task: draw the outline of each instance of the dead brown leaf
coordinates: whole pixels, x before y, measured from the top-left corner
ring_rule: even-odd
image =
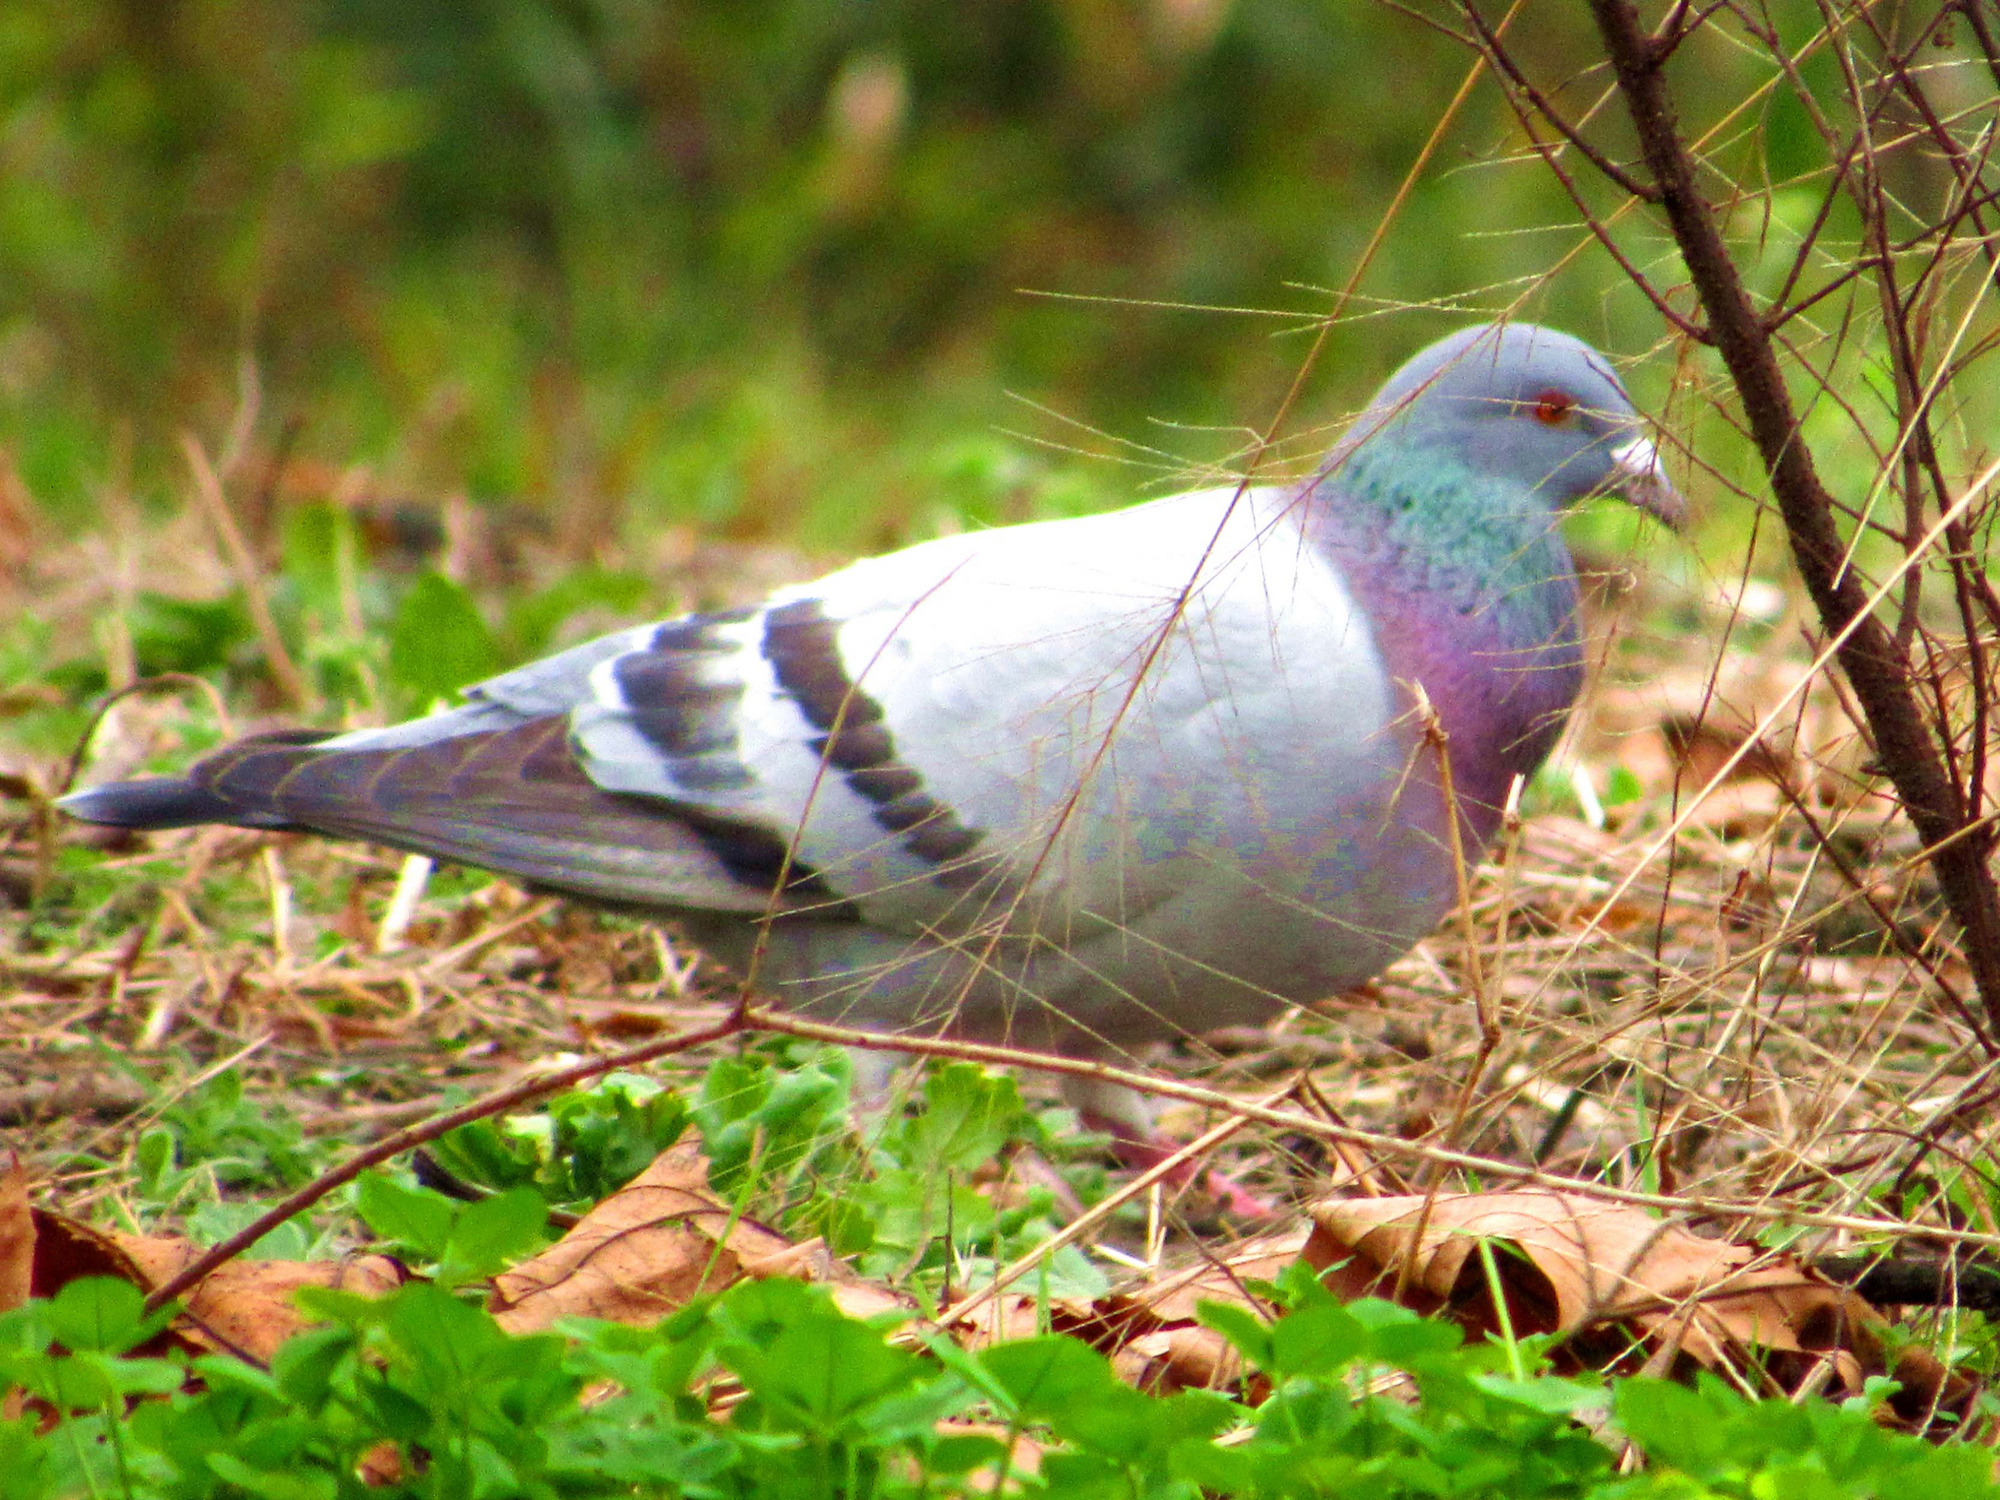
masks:
[[[16,1154],[9,1152],[6,1172],[0,1176],[0,1312],[22,1306],[32,1294],[35,1235],[28,1195],[27,1175]]]
[[[142,1286],[147,1284],[142,1270],[111,1233],[49,1210],[33,1209],[31,1213],[31,1296],[49,1298],[72,1281],[91,1276],[114,1277]]]
[[[1271,1281],[1302,1256],[1312,1231],[1303,1226],[1283,1232],[1248,1240],[1223,1255],[1205,1257],[1163,1277],[1138,1286],[1122,1288],[1107,1299],[1105,1315],[1144,1318],[1159,1326],[1193,1322],[1198,1302],[1211,1300],[1253,1305],[1246,1286],[1253,1281]]]
[[[788,1276],[829,1284],[836,1304],[851,1315],[863,1317],[911,1306],[885,1290],[858,1280],[837,1263],[819,1239],[797,1244],[758,1222],[742,1217],[709,1190],[707,1160],[690,1139],[666,1151],[625,1188],[597,1205],[553,1247],[495,1278],[491,1309],[502,1326],[515,1333],[542,1330],[565,1317],[588,1317],[638,1325],[652,1324],[702,1293],[718,1291],[747,1277]]]
[[[1484,1331],[1499,1327],[1480,1246],[1488,1243],[1515,1333],[1558,1333],[1603,1355],[1607,1336],[1629,1343],[1628,1365],[1646,1350],[1670,1361],[1683,1357],[1714,1368],[1754,1350],[1834,1359],[1840,1383],[1858,1390],[1863,1373],[1881,1373],[1880,1320],[1860,1297],[1826,1282],[1791,1256],[1701,1236],[1636,1209],[1553,1192],[1522,1192],[1329,1201],[1313,1210],[1317,1227],[1303,1254],[1341,1296],[1392,1295],[1425,1313],[1446,1309]]]
[[[1250,1295],[1248,1283],[1271,1280],[1299,1259],[1310,1231],[1303,1228],[1247,1241],[1225,1255],[1210,1256],[1160,1277],[1129,1283],[1089,1308],[1055,1308],[1050,1324],[1088,1340],[1110,1357],[1119,1376],[1139,1388],[1163,1393],[1192,1388],[1218,1389],[1233,1385],[1245,1376],[1240,1357],[1222,1336],[1195,1321],[1199,1301],[1222,1301],[1268,1311]]]
[[[1033,1476],[1039,1474],[1043,1455],[1048,1449],[1044,1443],[1017,1430],[999,1424],[966,1420],[948,1420],[936,1424],[940,1436],[981,1437],[990,1438],[1007,1450],[1013,1475]],[[971,1487],[977,1490],[1001,1493],[1007,1489],[1009,1481],[997,1471],[997,1465],[989,1466],[970,1475]]]
[[[281,1345],[310,1324],[296,1306],[296,1292],[303,1287],[320,1287],[370,1297],[385,1296],[409,1279],[409,1273],[391,1257],[370,1254],[335,1261],[235,1260],[220,1266],[195,1289],[175,1323],[175,1330],[204,1352],[227,1352],[266,1365]],[[190,1265],[205,1248],[181,1237],[111,1236],[140,1269],[142,1289],[151,1292]]]
[[[1720,786],[1697,804],[1685,808],[1683,815],[1688,825],[1705,829],[1726,841],[1757,837],[1777,821],[1787,805],[1781,788],[1775,782],[1756,780],[1735,780]]]
[[[1044,1298],[1028,1293],[1005,1292],[986,1301],[977,1311],[947,1323],[957,1344],[973,1351],[1008,1341],[1034,1337],[1047,1332],[1069,1333],[1107,1349],[1115,1340],[1104,1322],[1103,1305],[1074,1298]]]
[[[1745,718],[1710,703],[1706,712],[1669,713],[1658,726],[1668,753],[1687,786],[1701,787],[1729,767],[1726,778],[1781,780],[1793,772],[1793,759],[1786,749],[1766,738],[1752,738],[1752,725]],[[1730,767],[1730,759],[1741,751],[1740,758]]]
[[[401,1265],[386,1256],[366,1255],[338,1261],[238,1260],[218,1268],[192,1293],[166,1333],[167,1342],[193,1353],[223,1352],[266,1364],[279,1346],[309,1324],[295,1305],[294,1292],[309,1285],[379,1297],[409,1279]],[[49,1297],[73,1280],[91,1276],[114,1276],[150,1293],[189,1265],[205,1248],[181,1237],[135,1235],[104,1230],[48,1210],[31,1212],[32,1296]]]
[[[1163,1328],[1128,1339],[1112,1356],[1113,1368],[1118,1377],[1136,1388],[1161,1395],[1187,1389],[1224,1389],[1241,1381],[1246,1373],[1240,1354],[1222,1336],[1208,1328],[1192,1323]]]

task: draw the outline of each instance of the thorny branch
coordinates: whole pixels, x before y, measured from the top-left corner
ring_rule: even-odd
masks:
[[[1632,0],[1591,0],[1590,7],[1634,130],[1649,180],[1635,196],[1664,213],[1705,314],[1706,327],[1728,370],[1784,522],[1797,566],[1860,707],[1880,763],[1923,841],[1992,1032],[2000,1033],[2000,895],[1988,865],[1994,833],[1980,811],[1990,688],[1975,626],[1984,586],[1964,523],[1951,523],[1942,560],[1954,577],[1974,683],[1977,741],[1965,765],[1956,757],[1937,660],[1922,671],[1913,657],[1915,630],[1899,634],[1869,614],[1869,593],[1835,522],[1837,506],[1815,463],[1785,381],[1774,333],[1798,308],[1755,306],[1724,234],[1722,213],[1702,190],[1694,151],[1681,130],[1665,66],[1700,22],[1678,6],[1658,37],[1647,32]],[[1855,97],[1861,152],[1829,137],[1827,144],[1867,226],[1865,254],[1886,322],[1901,425],[1899,473],[1892,475],[1905,500],[1904,545],[1922,532],[1912,511],[1928,497],[1941,512],[1953,504],[1936,458],[1929,420],[1935,389],[1921,374],[1919,350],[1931,308],[1900,286],[1886,223],[1895,207],[1869,154],[1872,102]],[[1880,87],[1912,99],[1924,136],[1934,140],[1934,118],[1910,73],[1908,53],[1886,48]],[[1984,194],[1970,180],[1972,160],[1961,151],[1950,159],[1959,173],[1957,205],[1930,230],[1943,240]],[[1499,77],[1511,83],[1521,74],[1499,42],[1480,36]],[[1540,92],[1512,91],[1560,131]],[[1579,152],[1596,163],[1605,153]]]

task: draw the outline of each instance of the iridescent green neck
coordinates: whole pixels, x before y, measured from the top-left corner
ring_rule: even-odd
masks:
[[[1576,578],[1555,507],[1536,490],[1467,466],[1457,445],[1398,430],[1379,434],[1347,453],[1316,482],[1307,512],[1316,541],[1333,557],[1376,628],[1377,646],[1392,677],[1421,684],[1452,738],[1455,771],[1475,825],[1490,831],[1513,775],[1531,774],[1551,748],[1582,681]]]
[[[1343,546],[1375,558],[1375,566],[1413,592],[1450,600],[1459,613],[1488,613],[1509,638],[1546,639],[1550,628],[1571,614],[1572,561],[1560,533],[1560,514],[1542,495],[1515,482],[1472,469],[1446,437],[1401,429],[1379,434],[1347,455],[1331,475],[1334,491],[1321,515]]]

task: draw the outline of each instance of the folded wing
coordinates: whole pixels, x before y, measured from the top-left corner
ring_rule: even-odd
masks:
[[[1373,649],[1361,638],[1327,660],[1280,662],[1289,612],[1336,645],[1350,622],[1344,592],[1315,578],[1296,538],[1266,546],[1283,514],[1222,492],[1185,496],[1105,516],[940,539],[779,593],[760,609],[693,615],[617,633],[469,689],[466,706],[383,730],[252,738],[201,761],[184,776],[100,787],[68,799],[69,810],[94,821],[153,827],[205,822],[318,830],[463,861],[602,902],[747,914],[802,909],[905,933],[972,927],[1000,903],[1029,902],[1038,918],[1085,907],[1129,910],[1171,895],[1173,855],[1218,839],[1216,815],[1191,790],[1256,771],[1259,707],[1323,715],[1323,686],[1350,678],[1372,691]],[[1380,713],[1365,703],[1345,736],[1373,732]],[[1283,722],[1274,729],[1289,754],[1298,736]]]

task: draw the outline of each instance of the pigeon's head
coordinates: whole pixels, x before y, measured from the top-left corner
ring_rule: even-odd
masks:
[[[1417,354],[1390,378],[1355,428],[1361,442],[1377,432],[1450,447],[1481,471],[1513,478],[1562,507],[1596,493],[1613,493],[1675,528],[1685,518],[1683,501],[1666,476],[1646,424],[1607,361],[1587,344],[1566,334],[1530,324],[1488,324],[1461,330]]]

